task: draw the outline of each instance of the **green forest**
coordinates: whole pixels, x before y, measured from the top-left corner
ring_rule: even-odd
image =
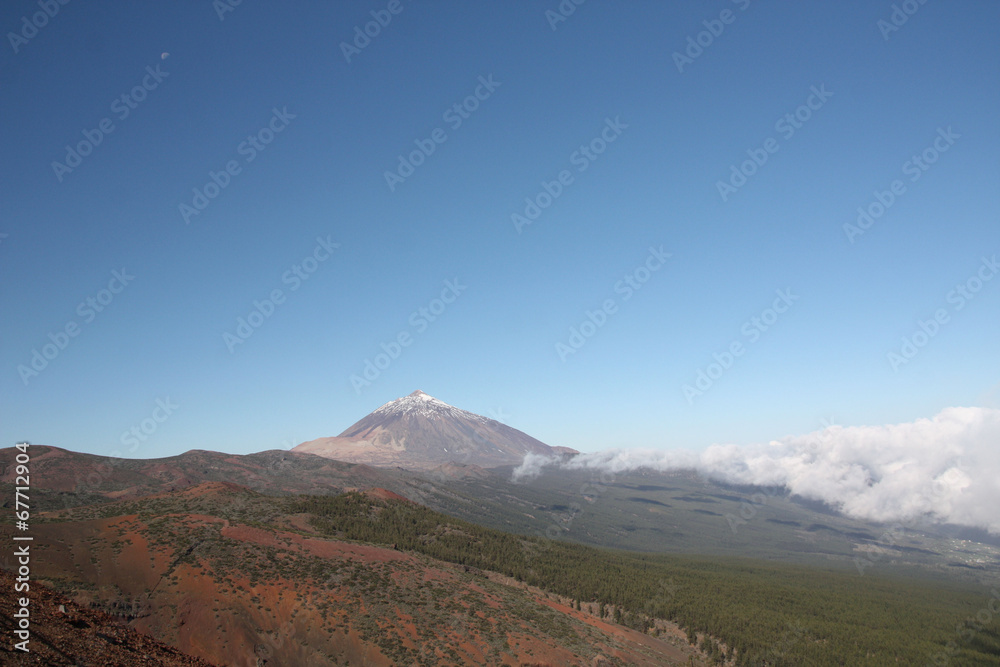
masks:
[[[645,632],[652,626],[651,617],[673,621],[686,630],[690,642],[698,642],[717,664],[762,665],[1000,665],[1000,615],[990,587],[869,572],[865,573],[776,564],[746,559],[642,554],[601,549],[536,537],[513,535],[455,519],[407,501],[383,500],[352,492],[336,496],[302,496],[287,500],[291,512],[312,514],[315,529],[332,537],[390,546],[461,565],[498,572],[579,602],[596,604],[609,619]]]

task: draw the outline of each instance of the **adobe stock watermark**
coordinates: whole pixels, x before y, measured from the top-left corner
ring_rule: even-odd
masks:
[[[737,165],[731,165],[729,179],[717,181],[716,186],[723,203],[728,201],[729,197],[739,191],[748,181],[768,160],[770,156],[778,152],[781,146],[780,142],[775,137],[768,137],[759,148],[747,149],[748,159]],[[785,114],[775,122],[774,127],[784,141],[788,141],[812,118],[814,113],[821,109],[834,94],[825,88],[825,83],[818,86],[813,85],[804,103],[791,112]]]
[[[693,405],[695,398],[704,394],[729,370],[734,366],[735,360],[743,355],[748,350],[742,339],[736,338],[720,353],[713,353],[713,360],[704,369],[698,368],[694,385],[684,384],[681,389],[689,405]],[[747,340],[747,344],[753,344],[780,319],[780,316],[788,311],[800,297],[791,293],[790,288],[775,290],[777,296],[770,307],[765,309],[759,314],[744,322],[740,328],[740,332]]]
[[[607,322],[609,317],[617,313],[619,306],[615,298],[606,298],[597,309],[585,311],[585,319],[578,325],[570,327],[567,342],[559,341],[555,342],[555,349],[561,361],[565,363],[568,357],[577,353]],[[662,244],[659,248],[649,247],[647,256],[643,263],[624,275],[613,287],[614,293],[622,295],[622,302],[627,301],[649,281],[653,274],[661,269],[672,254],[663,251]]]
[[[508,425],[509,421],[509,415],[504,415],[502,406],[499,408],[489,408],[488,413],[487,418],[502,425]],[[486,447],[491,447],[492,443],[486,435],[478,428],[475,427],[471,437],[478,445]],[[451,460],[460,463],[466,463],[471,457],[472,452],[468,450],[462,450],[464,451],[453,453],[458,457]]]
[[[884,191],[877,190],[873,192],[874,200],[867,205],[858,207],[855,224],[845,223],[843,229],[849,241],[853,244],[858,236],[862,235],[882,217],[907,190],[907,186],[902,179],[895,179],[889,185],[888,189]],[[913,155],[901,165],[903,176],[908,176],[911,183],[916,181],[937,162],[941,155],[949,150],[961,136],[953,132],[951,125],[947,129],[937,128],[937,137],[924,149],[918,154]]]
[[[927,0],[905,0],[901,3],[891,5],[892,11],[888,19],[879,19],[876,24],[882,35],[885,41],[889,41],[891,34],[900,30],[902,26],[906,24],[911,17],[916,14],[920,7],[926,4]]]
[[[766,506],[769,498],[773,498],[783,495],[781,487],[768,487],[765,492],[755,492],[747,499],[741,500],[738,512],[739,515],[727,512],[724,516],[733,534],[737,534],[739,526],[745,525],[757,515],[758,508]]]
[[[768,499],[786,497],[789,492],[785,486],[763,487],[762,491],[755,492],[747,498],[741,499],[738,514],[727,512],[724,516],[733,534],[736,535],[740,526],[745,525],[757,516],[758,509],[768,505]],[[819,455],[823,447],[832,442],[831,428],[837,425],[833,417],[821,419],[822,428],[819,439],[809,441],[807,450],[810,456],[815,457]]]
[[[443,468],[435,468],[424,473],[431,481],[415,481],[414,491],[425,505],[432,496],[436,490],[432,482],[436,482],[440,484],[447,483],[453,479]],[[466,464],[472,457],[472,452],[468,448],[453,452],[448,451],[450,462],[462,465]],[[498,408],[490,408],[487,415],[488,419],[504,425],[509,425],[509,416],[503,413],[503,407]],[[491,447],[493,443],[483,432],[480,428],[475,428],[472,434],[471,439],[481,446]]]
[[[279,449],[287,451],[306,441],[303,439],[284,438],[277,449]]]
[[[522,547],[525,557],[529,561],[548,549],[552,543],[561,536],[569,532],[575,519],[583,512],[585,506],[577,501],[573,501],[564,509],[560,510],[549,520],[549,524],[544,531],[537,528],[534,532],[536,537],[540,538],[540,542],[532,542],[522,541]],[[582,483],[576,493],[587,503],[591,505],[597,502],[616,480],[616,476],[612,471],[600,470],[599,475],[595,472],[589,481]]]
[[[693,64],[715,41],[719,37],[723,34],[727,25],[732,25],[738,15],[732,9],[723,9],[717,18],[707,19],[702,21],[705,30],[699,32],[693,37],[689,35],[686,40],[687,44],[683,53],[676,51],[671,55],[679,73],[683,73],[685,66]],[[739,7],[740,11],[744,11],[751,5],[751,0],[730,0]]]
[[[62,162],[53,159],[51,166],[57,179],[61,183],[65,176],[81,165],[84,158],[90,155],[117,127],[111,117],[105,117],[100,120],[93,129],[82,129],[83,138],[74,145],[65,145],[66,153]],[[135,109],[169,76],[169,72],[161,71],[159,63],[154,67],[149,65],[145,69],[146,73],[137,85],[114,99],[110,104],[110,110],[120,122],[128,118]]]
[[[574,182],[573,173],[568,169],[562,169],[552,181],[542,181],[540,191],[532,197],[526,197],[524,212],[513,212],[510,217],[517,233],[521,234],[523,227],[530,225],[540,217],[543,211],[551,206],[555,200],[559,198],[566,188]],[[628,125],[620,121],[620,116],[616,116],[614,120],[608,117],[598,135],[585,144],[581,144],[569,157],[570,164],[580,173],[585,171],[606,151],[608,146],[619,138]]]
[[[652,616],[657,616],[660,614],[675,601],[678,592],[683,586],[676,583],[673,577],[667,578],[661,577],[657,583],[658,592],[654,596],[647,600],[644,606],[645,611]]]
[[[856,556],[853,561],[860,575],[864,575],[866,569],[876,564],[889,554],[891,549],[895,549],[905,534],[905,527],[900,523],[896,523],[885,530],[873,544],[864,545],[864,556]]]
[[[146,442],[159,428],[180,406],[172,402],[169,397],[155,399],[156,407],[151,411],[150,416],[143,419],[137,424],[133,425],[129,430],[122,432],[119,439],[123,447],[129,447],[127,454],[133,453],[139,448],[140,444]],[[120,457],[123,453],[116,449],[109,455],[113,457]]]
[[[234,11],[241,4],[243,0],[213,0],[212,7],[216,12],[220,22],[224,21],[226,17],[225,15]]]
[[[399,0],[390,0],[384,9],[371,10],[370,14],[373,20],[366,22],[363,27],[359,25],[355,25],[353,40],[349,43],[343,40],[339,46],[348,65],[354,56],[360,55],[362,51],[370,45],[372,40],[380,35],[383,29],[389,26],[395,16],[400,14],[404,8]]]
[[[71,317],[58,331],[48,333],[49,342],[31,350],[31,357],[28,363],[18,365],[17,370],[23,384],[27,386],[30,380],[40,375],[68,346],[73,338],[82,333],[81,323]],[[91,324],[131,282],[135,276],[128,274],[123,267],[120,271],[114,269],[106,288],[101,289],[92,296],[88,296],[77,305],[76,312],[83,324]]]
[[[578,6],[584,4],[587,0],[561,0],[555,10],[550,9],[546,10],[544,15],[553,32],[558,29],[559,24],[565,22],[568,18],[574,14]]]
[[[82,468],[75,471],[73,493],[84,494],[98,492],[101,486],[112,474],[120,464],[126,453],[133,454],[141,444],[149,440],[162,424],[166,422],[180,406],[172,402],[169,397],[155,399],[155,406],[147,416],[120,434],[119,441],[123,447],[128,447],[127,453],[116,448],[104,457]],[[63,507],[67,509],[73,505],[72,495],[62,494]]]
[[[231,159],[217,172],[210,170],[208,174],[209,180],[200,188],[192,188],[193,196],[191,202],[182,201],[178,207],[181,216],[185,224],[189,224],[192,218],[201,214],[222,191],[229,186],[233,178],[242,172],[243,166],[238,159]],[[246,137],[235,149],[236,154],[244,157],[244,164],[249,164],[273,142],[276,136],[284,130],[297,115],[288,112],[286,105],[279,111],[276,107],[272,108],[272,116],[266,124],[255,133]]]
[[[433,322],[437,321],[468,287],[460,283],[458,278],[443,281],[444,286],[438,297],[431,300],[426,306],[422,306],[410,314],[408,320],[409,328],[403,329],[387,343],[380,342],[381,352],[375,354],[373,358],[364,360],[363,371],[359,374],[353,374],[348,378],[357,395],[361,394],[362,389],[368,387],[401,356],[403,350],[413,344],[415,336],[424,333]]]
[[[413,140],[416,148],[405,155],[399,153],[396,171],[385,170],[384,177],[391,192],[395,192],[396,187],[414,174],[417,168],[424,164],[429,157],[436,152],[438,146],[446,142],[449,136],[443,128],[438,127],[431,131],[427,138]],[[492,73],[486,77],[478,76],[478,84],[472,94],[448,107],[442,115],[442,119],[454,131],[460,128],[465,120],[469,119],[482,103],[489,99],[502,83],[494,80]]]
[[[960,643],[968,643],[975,639],[976,635],[986,629],[991,629],[995,634],[994,623],[996,617],[1000,616],[1000,589],[995,587],[989,590],[986,604],[978,610],[974,616],[970,616],[955,626],[955,632],[956,638],[948,641],[944,649],[932,655],[925,664],[925,667],[946,667],[961,651]]]
[[[221,337],[232,355],[238,345],[245,343],[275,312],[278,307],[286,302],[287,296],[281,288],[275,288],[262,300],[254,300],[252,309],[247,316],[237,318],[234,333],[223,332]],[[294,264],[281,274],[281,283],[289,286],[289,292],[295,292],[317,271],[319,267],[331,257],[340,244],[331,242],[331,236],[315,238],[317,243],[313,250],[298,263]]]
[[[776,642],[768,647],[761,656],[759,653],[749,664],[762,664],[771,665],[782,664],[782,660],[786,657],[789,651],[799,643],[804,641],[807,637],[807,628],[800,623],[788,623],[785,630]],[[758,659],[764,662],[757,662]]]
[[[61,7],[67,5],[70,0],[38,0],[37,4],[42,9],[29,16],[22,16],[20,29],[16,33],[12,31],[8,32],[7,36],[15,54],[19,52],[20,48],[25,45],[36,36],[41,29],[48,25],[50,20],[54,18],[60,11]]]
[[[951,314],[947,307],[937,308],[929,320],[918,319],[917,329],[911,334],[902,338],[900,348],[888,352],[886,356],[892,370],[898,374],[900,366],[907,364],[939,333],[942,327],[951,321]],[[945,298],[946,302],[951,305],[954,312],[960,311],[981,291],[985,284],[993,279],[1000,270],[996,254],[990,258],[982,257],[980,265],[974,274],[948,292]]]

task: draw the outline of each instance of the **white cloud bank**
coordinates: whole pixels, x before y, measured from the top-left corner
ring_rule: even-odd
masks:
[[[616,473],[642,468],[661,470],[693,469],[727,483],[784,487],[794,494],[824,502],[849,516],[881,522],[904,522],[921,518],[983,528],[1000,535],[1000,408],[947,408],[932,418],[885,426],[834,427],[753,446],[713,445],[702,451],[614,450],[583,454],[564,461],[530,454],[514,472],[514,480],[535,476],[548,466],[576,469],[596,469]]]

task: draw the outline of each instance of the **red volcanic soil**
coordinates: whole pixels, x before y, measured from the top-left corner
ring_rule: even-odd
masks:
[[[566,604],[554,601],[539,594],[539,602],[570,616],[577,618],[606,634],[628,644],[642,646],[661,655],[665,658],[679,663],[686,660],[691,651],[686,652],[674,645],[640,632],[599,619],[593,615],[576,610]],[[630,664],[655,666],[665,664],[664,662],[629,662],[635,659],[629,652],[620,650],[611,646],[605,646],[605,652]]]
[[[384,500],[397,500],[411,502],[406,498],[396,493],[383,488],[374,487],[363,492],[364,494],[372,498]]]
[[[682,641],[665,642],[569,608],[565,600],[491,574],[386,547],[330,539],[316,535],[304,514],[274,516],[266,523],[257,518],[281,505],[232,484],[212,482],[153,497],[40,514],[33,526],[32,575],[71,591],[75,601],[109,611],[133,629],[216,664],[317,667],[333,664],[368,665],[597,665],[630,664],[646,667],[686,663],[688,656],[700,657]],[[202,664],[197,663],[85,661],[81,664]],[[13,526],[0,524],[0,540],[8,539]],[[0,553],[0,563],[9,568],[13,564],[8,553]],[[380,498],[396,496],[381,489],[372,489]],[[97,636],[118,637],[111,632],[95,631]]]
[[[281,531],[267,530],[244,525],[222,527],[221,533],[223,537],[264,546],[277,547],[302,554],[330,559],[337,558],[360,561],[366,563],[379,563],[395,561],[418,562],[415,556],[382,547],[302,536],[298,534]]]
[[[15,576],[6,570],[0,570],[0,588],[5,592],[0,597],[0,628],[5,639],[0,645],[0,665],[36,665],[57,666],[98,665],[110,667],[166,666],[173,667],[211,667],[211,663],[185,654],[173,647],[161,643],[118,622],[109,614],[80,606],[68,598],[36,582],[31,582],[28,593],[9,594],[14,590]],[[30,636],[27,653],[13,648],[13,618],[17,598],[23,596],[29,598],[30,622]]]

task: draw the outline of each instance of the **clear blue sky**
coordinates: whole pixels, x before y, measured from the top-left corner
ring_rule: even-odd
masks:
[[[946,406],[998,405],[1000,278],[985,281],[970,301],[956,294],[1000,248],[1000,40],[1000,4],[984,1],[928,2],[892,32],[890,2],[583,3],[564,22],[551,19],[559,2],[406,2],[354,2],[242,3],[220,17],[212,2],[71,2],[27,29],[39,4],[17,0],[0,8],[0,109],[4,126],[0,148],[0,308],[2,312],[2,443],[27,440],[101,454],[124,450],[120,434],[156,416],[163,420],[130,455],[149,458],[200,448],[246,453],[336,434],[379,405],[419,388],[458,407],[496,416],[548,443],[586,450],[633,446],[700,448],[714,442],[750,443],[818,429],[830,417],[845,425],[893,423],[931,416]],[[410,343],[369,385],[357,392],[350,379],[402,332]],[[901,195],[852,243],[844,229],[897,180]],[[282,301],[248,339],[232,344],[238,321],[280,288]],[[612,313],[573,355],[556,347],[609,299]],[[736,341],[744,352],[699,396],[683,391]],[[947,319],[906,364],[889,361],[939,309]],[[232,161],[234,176],[196,216],[179,210]],[[511,220],[565,171],[561,192],[529,226]],[[749,153],[768,160],[724,198],[718,186]],[[420,141],[435,148],[401,183],[385,178]],[[374,13],[388,22],[364,48],[343,52]],[[307,281],[287,273],[317,251],[317,237],[339,245],[331,254],[320,248]],[[101,141],[68,172],[66,146],[87,142],[85,132]],[[773,320],[777,289],[799,298]],[[677,59],[706,28],[703,49],[687,62]],[[672,256],[646,275],[650,246]],[[461,286],[451,304],[433,302],[455,278]],[[49,342],[47,365],[36,375],[25,372]],[[626,300],[625,275],[648,280]],[[906,164],[929,148],[934,164]],[[420,307],[441,313],[425,325]],[[134,275],[123,288],[113,271]],[[772,320],[763,332],[750,318]]]

